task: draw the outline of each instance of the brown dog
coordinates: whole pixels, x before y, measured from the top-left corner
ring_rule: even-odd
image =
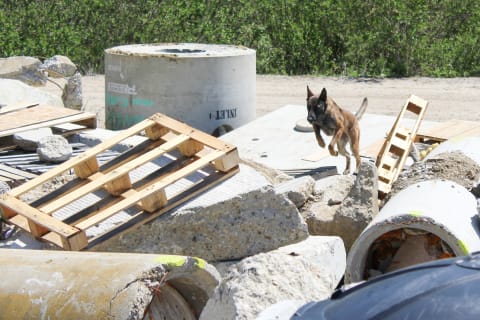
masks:
[[[337,156],[339,153],[346,157],[346,166],[344,174],[350,174],[350,153],[345,149],[348,142],[356,160],[356,168],[357,174],[360,166],[359,146],[360,132],[358,121],[363,115],[369,101],[365,97],[361,106],[355,115],[350,112],[339,107],[334,100],[327,96],[327,92],[324,87],[319,95],[314,95],[307,85],[307,108],[308,112],[307,119],[312,126],[318,143],[320,147],[325,148],[325,143],[321,134],[322,130],[327,136],[333,136],[328,148],[329,151],[332,156]],[[334,149],[336,143],[338,151]]]

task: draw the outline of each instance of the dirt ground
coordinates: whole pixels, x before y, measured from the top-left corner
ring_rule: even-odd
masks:
[[[480,121],[480,78],[401,78],[391,79],[328,77],[297,76],[257,75],[256,80],[256,109],[258,117],[289,104],[304,106],[306,97],[306,88],[307,84],[316,93],[325,87],[329,95],[341,106],[354,112],[360,105],[363,97],[367,97],[369,101],[367,113],[381,114],[396,116],[409,96],[413,94],[429,101],[429,106],[425,116],[426,120],[443,121],[453,119]],[[104,127],[105,83],[103,75],[96,75],[82,77],[83,94],[85,110],[97,113],[99,127]],[[59,88],[49,84],[46,89],[53,92],[59,93]]]

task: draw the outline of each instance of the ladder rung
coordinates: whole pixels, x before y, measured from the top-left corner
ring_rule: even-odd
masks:
[[[401,127],[397,127],[397,128],[394,135],[395,136],[399,138],[404,139],[404,140],[410,137],[411,135],[411,130],[407,128]]]
[[[385,156],[381,161],[379,167],[379,168],[388,169],[386,170],[391,169],[396,167],[399,159],[394,158],[389,156]]]
[[[378,168],[378,175],[379,179],[380,179],[391,182],[393,179],[394,178],[396,169],[395,168],[391,170],[384,169],[380,168],[379,170]]]
[[[410,139],[408,139],[404,140],[397,137],[392,137],[391,144],[394,146],[405,151],[409,151],[410,149],[410,143],[411,143]]]
[[[378,181],[378,191],[382,193],[387,194],[389,193],[391,189],[391,185],[381,181]]]

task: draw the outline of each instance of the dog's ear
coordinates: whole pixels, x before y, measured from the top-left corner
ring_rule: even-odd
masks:
[[[325,88],[323,88],[319,97],[319,100],[326,101],[327,96],[327,92]]]
[[[310,89],[308,85],[307,86],[307,98],[308,100],[311,96],[315,95],[313,93]]]

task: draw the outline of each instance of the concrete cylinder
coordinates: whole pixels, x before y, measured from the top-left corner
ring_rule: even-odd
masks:
[[[444,257],[467,255],[480,249],[480,235],[478,227],[477,203],[475,197],[463,187],[451,181],[439,180],[430,180],[411,185],[391,198],[357,239],[348,253],[345,277],[345,282],[350,283],[365,280],[372,276],[371,270],[373,265],[378,265],[379,261],[388,265],[381,268],[388,270],[382,273],[393,271],[392,265],[397,264],[403,267],[421,262],[435,260],[439,255],[431,252],[430,241],[433,248],[440,247]],[[421,252],[423,256],[419,257]]]
[[[105,50],[105,66],[106,128],[114,130],[127,128],[157,112],[163,113],[205,132],[218,136],[255,119],[256,69],[256,50],[238,46],[186,43],[166,43],[164,44],[140,44],[119,46]]]
[[[462,152],[466,156],[470,158],[478,164],[480,165],[480,137],[465,137],[459,136],[441,143],[427,155],[425,159],[431,159],[442,153],[449,152]]]
[[[0,318],[5,319],[198,319],[203,308],[219,282],[220,277],[215,268],[201,259],[189,257],[164,255],[116,253],[75,252],[8,249],[0,249],[0,261],[2,278],[0,288]]]

